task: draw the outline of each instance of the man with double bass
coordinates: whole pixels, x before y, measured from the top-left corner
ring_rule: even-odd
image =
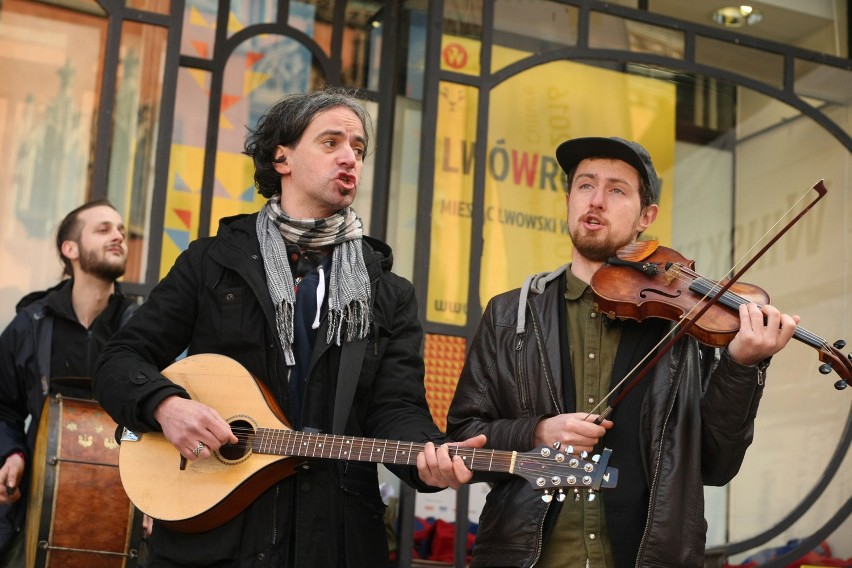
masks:
[[[63,265],[63,280],[49,290],[30,293],[18,303],[16,316],[0,336],[0,567],[10,568],[24,567],[25,545],[24,527],[28,483],[34,468],[45,465],[32,463],[33,452],[44,401],[48,394],[60,391],[67,395],[92,399],[91,387],[84,384],[58,385],[59,378],[91,378],[98,354],[109,338],[133,313],[137,306],[135,301],[121,294],[116,281],[125,271],[128,250],[124,223],[118,211],[106,200],[93,200],[75,209],[66,215],[57,229],[56,248]],[[25,429],[27,418],[31,424]]]
[[[682,338],[631,390],[605,419],[592,413],[616,385],[653,349],[673,325],[665,320],[610,321],[595,309],[590,282],[598,269],[621,248],[635,241],[657,218],[660,183],[648,152],[638,143],[617,138],[579,138],[562,143],[555,154],[566,174],[568,227],[574,249],[572,262],[554,271],[530,277],[521,289],[498,295],[489,302],[472,343],[448,416],[448,435],[460,439],[485,433],[489,448],[522,451],[556,443],[580,453],[612,448],[611,464],[619,470],[618,486],[592,500],[543,502],[524,484],[509,478],[494,485],[481,516],[471,566],[597,567],[670,566],[702,568],[707,527],[703,514],[703,485],[724,485],[736,475],[753,435],[753,425],[770,357],[784,347],[793,335],[799,317],[783,315],[772,306],[743,305],[739,309],[740,329],[725,350],[706,348],[690,337]]]

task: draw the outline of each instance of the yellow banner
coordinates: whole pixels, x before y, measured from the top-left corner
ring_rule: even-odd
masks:
[[[564,60],[537,66],[502,83],[491,92],[486,159],[482,266],[479,292],[482,305],[498,293],[520,286],[527,275],[553,269],[570,260],[572,248],[566,225],[565,176],[555,159],[555,148],[566,139],[588,136],[616,136],[640,142],[650,153],[663,184],[658,221],[642,236],[670,243],[672,190],[675,132],[675,87],[668,82],[629,75]],[[473,210],[472,197],[477,101],[475,89],[454,84],[441,83],[438,117],[427,317],[429,321],[458,325],[466,324],[470,246],[470,217]],[[504,56],[516,61],[518,52],[503,51]],[[466,40],[454,37],[454,42],[463,45]]]

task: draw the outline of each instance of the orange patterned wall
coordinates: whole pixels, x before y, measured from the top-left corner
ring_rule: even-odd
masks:
[[[464,337],[460,337],[430,334],[426,334],[424,355],[425,363],[425,374],[426,396],[435,422],[442,431],[446,430],[446,421],[448,409],[465,360],[466,341]]]

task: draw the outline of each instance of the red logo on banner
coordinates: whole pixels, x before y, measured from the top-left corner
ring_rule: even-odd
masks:
[[[446,65],[456,69],[461,69],[467,64],[468,56],[466,49],[461,45],[457,43],[451,43],[446,46],[443,51],[443,58]]]

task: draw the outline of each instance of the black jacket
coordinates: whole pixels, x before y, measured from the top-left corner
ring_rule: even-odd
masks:
[[[289,410],[286,370],[256,234],[256,214],[222,220],[217,236],[192,242],[126,328],[116,335],[104,351],[96,372],[95,389],[99,402],[118,423],[138,432],[160,430],[152,414],[158,403],[171,394],[188,395],[159,372],[182,353],[219,353],[235,359],[267,386],[286,414]],[[156,523],[150,543],[151,566],[220,566],[377,567],[387,562],[387,546],[376,466],[370,463],[319,460],[274,485],[232,520],[208,533],[181,534]],[[337,346],[326,344],[327,315],[323,313],[304,393],[303,423],[329,433],[424,442],[443,438],[433,421],[426,402],[423,381],[424,368],[420,352],[422,337],[412,284],[390,272],[392,260],[388,245],[364,238],[364,257],[372,283],[373,329],[366,339]],[[426,490],[413,467],[390,466],[395,473],[415,488]],[[358,367],[339,363],[361,349],[364,362]],[[334,404],[338,397],[352,399],[351,404]]]
[[[738,471],[753,435],[753,422],[762,390],[763,366],[746,367],[736,364],[726,353],[700,347],[692,338],[683,339],[659,362],[642,389],[637,388],[625,397],[638,396],[636,421],[619,418],[620,404],[612,418],[616,425],[603,439],[603,446],[619,428],[639,428],[638,447],[626,447],[623,455],[614,450],[611,465],[619,467],[619,485],[603,494],[610,537],[618,566],[702,568],[706,533],[702,485],[725,485]],[[448,416],[448,436],[461,440],[480,433],[486,434],[491,449],[532,451],[535,425],[542,419],[565,411],[567,374],[571,372],[566,360],[565,276],[550,281],[541,294],[522,294],[518,289],[498,296],[488,304],[471,347]],[[541,554],[546,515],[552,504],[544,503],[524,478],[502,478],[489,493],[480,520],[472,566],[534,566]],[[654,345],[660,334],[659,323],[625,323],[613,371],[613,382],[624,376]],[[645,486],[648,495],[647,512],[637,527],[617,525],[626,515],[611,510],[609,494],[629,485],[640,493]],[[622,536],[637,529],[635,544],[624,550]],[[520,334],[517,328],[520,316],[526,318]],[[571,507],[570,498],[562,506]]]
[[[34,468],[45,464],[32,464],[33,449],[45,399],[49,392],[56,392],[57,388],[51,381],[52,369],[68,367],[73,374],[84,377],[92,377],[96,358],[108,339],[133,313],[137,307],[136,302],[123,296],[118,285],[107,309],[97,317],[88,331],[78,322],[71,303],[72,280],[65,280],[48,290],[28,294],[16,306],[17,314],[0,336],[0,460],[14,451],[23,451],[26,457],[26,472],[21,486],[22,498],[12,506],[0,507],[0,555],[17,532],[21,530],[24,520],[30,475]],[[64,389],[62,394],[92,398],[90,391]],[[52,346],[58,342],[64,348],[59,352],[52,352]],[[29,417],[31,426],[25,433],[25,420]]]

